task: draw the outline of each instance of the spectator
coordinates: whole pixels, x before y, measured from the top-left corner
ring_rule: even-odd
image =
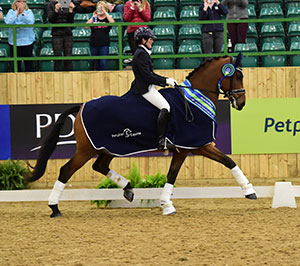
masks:
[[[119,2],[112,2],[114,3],[108,2],[107,1],[108,11],[109,13],[116,12],[120,12],[123,18],[124,10],[124,5],[120,3],[118,5],[117,3]]]
[[[1,6],[0,7],[0,20],[3,20],[3,10]]]
[[[222,3],[223,4],[228,7],[228,14],[227,19],[233,19],[237,20],[244,19],[248,19],[248,14],[247,10],[248,4],[248,0],[223,0]],[[234,51],[235,44],[238,43],[246,43],[246,39],[248,28],[248,23],[229,23],[228,26],[229,37],[230,37],[232,45],[232,50]]]
[[[102,25],[91,27],[90,45],[91,55],[96,56],[102,56],[109,55],[109,49],[110,41],[109,32],[112,26]],[[108,9],[107,8],[107,3],[103,1],[97,2],[97,8],[94,12],[92,17],[86,23],[114,23],[114,19],[107,13]],[[94,60],[94,70],[108,70],[107,63],[107,59]]]
[[[51,32],[52,36],[52,45],[54,53],[54,56],[62,56],[62,54],[65,56],[72,56],[73,40],[72,27],[53,27]],[[53,24],[58,23],[74,23],[74,13],[75,15],[74,8],[75,6],[73,2],[70,3],[68,8],[62,8],[60,3],[58,3],[58,0],[50,0],[47,7],[47,15],[49,22]],[[64,60],[64,66],[63,71],[73,71],[73,65],[71,60]],[[54,71],[61,71],[61,60],[55,60],[54,65]]]
[[[96,5],[98,1],[99,0],[74,0],[75,6],[75,12],[78,13],[93,13],[96,9]]]
[[[224,31],[223,24],[203,24],[202,29],[203,33],[202,40],[202,44],[204,53],[221,53],[224,42]],[[204,0],[204,4],[201,4],[199,10],[199,20],[220,20],[223,18],[220,16],[228,14],[226,7],[217,0]]]
[[[147,0],[130,0],[125,3],[124,8],[124,21],[127,22],[149,22],[151,19],[151,13],[150,6]],[[138,28],[143,27],[145,26],[141,25],[132,25],[127,27],[127,31],[129,46],[130,44],[131,53],[134,54],[134,53],[137,48],[137,47],[134,40],[134,33]],[[125,58],[124,63],[131,63],[133,59],[126,59]]]
[[[29,8],[25,0],[14,0],[11,6],[11,8],[8,12],[5,19],[5,24],[34,24],[34,17],[33,13]],[[16,35],[17,57],[33,57],[33,47],[35,40],[35,36],[34,31],[32,27],[28,28],[22,27],[24,28],[16,28]],[[10,46],[11,55],[13,53],[13,46],[14,42],[13,37],[13,29],[9,28],[8,42]],[[33,66],[33,61],[24,61],[25,69],[26,72],[30,72],[34,71]],[[21,71],[21,67],[22,61],[18,61],[18,71]]]

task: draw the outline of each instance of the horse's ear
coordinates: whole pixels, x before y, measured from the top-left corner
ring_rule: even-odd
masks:
[[[241,52],[240,51],[234,63],[234,66],[237,67],[242,67],[242,57],[243,57]]]

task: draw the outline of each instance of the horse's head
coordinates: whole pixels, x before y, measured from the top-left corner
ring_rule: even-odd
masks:
[[[227,62],[221,66],[222,77],[218,82],[218,88],[219,92],[229,99],[233,107],[238,110],[242,110],[245,105],[246,99],[245,94],[245,90],[243,84],[243,74],[242,70],[241,65],[242,54],[240,53],[237,58],[230,57],[225,59]]]

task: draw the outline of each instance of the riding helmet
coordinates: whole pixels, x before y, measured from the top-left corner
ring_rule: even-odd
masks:
[[[141,27],[137,29],[134,34],[134,38],[137,45],[140,44],[143,38],[147,40],[150,38],[155,38],[155,36],[153,32],[150,28],[146,27]]]

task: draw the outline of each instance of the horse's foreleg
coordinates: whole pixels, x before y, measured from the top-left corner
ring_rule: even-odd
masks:
[[[171,214],[176,213],[176,210],[171,200],[170,199],[173,192],[174,184],[176,180],[179,171],[184,161],[187,156],[187,153],[182,152],[178,152],[174,151],[170,167],[167,176],[167,182],[164,186],[160,199],[161,206],[163,210],[163,215],[167,215]]]
[[[226,155],[214,146],[214,144],[210,144],[205,146],[198,149],[192,151],[192,153],[198,155],[202,155],[206,157],[221,163],[226,167],[229,168],[233,176],[236,180],[239,185],[241,186],[243,194],[246,198],[253,199],[257,199],[256,193],[252,185],[246,177],[242,171],[231,158]]]
[[[93,169],[98,172],[106,176],[107,177],[119,186],[124,189],[123,195],[128,201],[132,202],[134,198],[134,194],[130,183],[127,179],[108,167],[110,166],[109,165],[114,156],[109,154],[101,153],[93,165]]]

